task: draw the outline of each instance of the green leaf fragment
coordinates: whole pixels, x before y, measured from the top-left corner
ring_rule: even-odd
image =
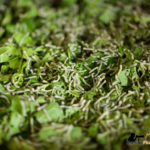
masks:
[[[94,100],[94,96],[98,95],[97,94],[96,90],[92,89],[94,90],[92,90],[85,92],[84,97],[86,100],[92,100],[93,101]]]
[[[114,8],[110,7],[108,7],[108,8],[104,10],[104,11],[100,16],[99,18],[103,23],[108,24],[113,20],[114,20],[116,16],[116,12]]]
[[[118,76],[118,78],[120,81],[122,86],[128,86],[128,77],[127,76],[129,75],[130,71],[131,70],[127,69],[125,70],[120,72]]]
[[[73,128],[70,133],[71,140],[75,141],[81,139],[83,135],[82,133],[82,129],[79,127],[73,127]]]
[[[97,124],[93,124],[88,130],[88,134],[93,137],[95,137],[98,133],[98,129],[99,125],[96,123]]]
[[[13,37],[13,38],[18,45],[23,46],[29,45],[33,45],[34,43],[31,37],[27,34],[21,33],[22,32],[18,32],[14,34]]]
[[[56,133],[55,129],[54,129],[50,127],[44,127],[40,130],[39,135],[39,139],[42,140],[47,140],[48,138],[56,135]]]
[[[16,112],[23,115],[26,115],[26,107],[25,102],[21,101],[21,100],[19,96],[15,96],[12,100],[12,103],[10,109],[12,112]]]
[[[107,142],[107,138],[108,138],[106,134],[104,133],[102,134],[98,134],[97,136],[97,140],[102,144],[106,144]]]
[[[45,103],[46,101],[44,97],[40,96],[39,96],[36,101],[39,103]]]
[[[19,113],[15,111],[11,113],[9,124],[9,136],[11,136],[15,134],[20,132],[21,126],[23,126],[24,118],[24,117],[19,114]]]
[[[73,115],[81,109],[76,107],[75,107],[71,107],[67,109],[66,108],[65,118],[71,117]]]
[[[80,46],[76,43],[69,43],[68,46],[68,56],[70,60],[72,60],[76,58],[78,54],[82,53],[81,52],[81,46]]]
[[[69,94],[78,98],[80,95],[80,93],[78,91],[74,90],[69,90],[65,93],[69,93]]]
[[[42,110],[36,113],[35,115],[38,121],[42,123],[46,123],[50,121],[54,121],[56,122],[63,119],[64,118],[64,114],[62,109],[57,103],[51,102],[50,104],[45,107],[45,111],[47,112],[45,112]]]
[[[7,10],[5,14],[5,16],[2,22],[2,26],[3,25],[11,24],[10,23],[12,19],[12,16],[10,10]]]

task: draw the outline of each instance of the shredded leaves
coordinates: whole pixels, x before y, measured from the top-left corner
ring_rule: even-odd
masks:
[[[134,149],[125,143],[131,132],[137,135],[144,135],[150,131],[150,27],[150,0],[114,0],[110,1],[106,0],[6,0],[0,0],[0,150],[98,150],[102,149],[107,150]],[[146,150],[149,148],[139,144],[135,149],[138,150],[142,149]]]

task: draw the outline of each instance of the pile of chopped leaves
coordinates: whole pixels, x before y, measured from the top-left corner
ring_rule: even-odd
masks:
[[[131,132],[135,133],[139,135],[143,135],[150,131],[150,8],[150,0],[62,0],[0,0],[0,150],[98,150],[102,149],[111,150],[121,150],[130,149],[137,150],[141,149],[146,150],[149,148],[142,145],[127,145],[126,141]]]

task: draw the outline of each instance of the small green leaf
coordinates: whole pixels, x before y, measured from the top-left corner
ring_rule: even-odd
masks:
[[[1,70],[1,71],[3,74],[7,73],[9,68],[8,65],[2,65]]]
[[[120,81],[122,86],[127,86],[128,84],[128,77],[127,77],[129,74],[130,70],[128,69],[125,70],[120,72],[118,76],[118,78]]]
[[[97,122],[96,124],[92,124],[92,125],[88,130],[88,134],[93,137],[95,137],[97,135],[98,131],[99,124],[98,126]]]
[[[2,26],[3,25],[11,24],[10,23],[12,19],[12,16],[10,10],[6,10],[5,16],[2,22]]]
[[[56,132],[53,128],[49,127],[44,127],[40,130],[39,135],[39,139],[42,140],[47,140],[48,138],[56,135]]]
[[[4,47],[1,47],[0,50],[0,63],[8,62],[13,58],[15,57],[13,56],[19,56],[21,54],[19,49],[17,49],[12,45],[11,44]]]
[[[66,112],[65,117],[67,118],[71,116],[80,110],[79,108],[75,107],[71,107],[67,109]]]
[[[21,102],[20,97],[19,96],[15,96],[12,100],[12,103],[10,109],[12,111],[17,112],[21,114],[23,113]]]
[[[124,54],[124,50],[122,46],[119,46],[118,50],[121,56],[125,55]]]
[[[109,7],[106,9],[105,9],[101,16],[99,18],[103,23],[108,24],[113,20],[115,19],[116,15],[116,11],[113,9],[115,8]]]
[[[53,59],[53,56],[48,52],[42,59],[43,62],[47,62]]]
[[[10,74],[5,75],[1,74],[0,75],[0,81],[4,83],[8,83],[6,82],[10,81],[12,75]]]
[[[23,46],[29,45],[33,45],[33,42],[31,37],[27,34],[25,34],[21,32],[18,32],[14,34],[13,37],[13,38],[18,45]]]
[[[6,91],[3,85],[1,83],[0,85],[0,91],[5,92]]]
[[[9,134],[7,135],[11,136],[15,134],[20,132],[20,128],[23,124],[24,120],[24,117],[19,114],[19,113],[15,111],[11,113],[9,124]]]
[[[85,92],[84,97],[86,100],[93,100],[94,99],[94,95],[95,97],[97,93],[96,90],[92,90]]]
[[[80,46],[76,43],[69,43],[68,46],[68,56],[70,60],[71,60],[75,59],[77,55],[81,53],[81,46]]]
[[[38,15],[38,11],[36,7],[32,7],[25,15],[25,18],[32,18],[37,16]]]
[[[97,140],[102,144],[106,144],[107,142],[107,135],[104,133],[100,134],[97,135]]]
[[[9,63],[9,67],[13,69],[16,69],[20,67],[21,63],[21,59],[20,59],[16,57],[16,58],[10,60]]]
[[[11,53],[4,47],[5,48],[0,48],[0,63],[7,62],[8,62],[11,55]]]
[[[45,103],[46,101],[44,97],[43,96],[39,96],[36,101],[41,104],[41,103]]]
[[[80,127],[74,127],[71,131],[70,136],[72,141],[73,139],[73,141],[81,139],[82,135],[82,131]]]
[[[68,93],[73,96],[78,97],[80,96],[80,93],[78,91],[74,90],[69,90],[65,93]]]
[[[114,100],[118,98],[118,94],[117,91],[114,91],[110,96],[112,101],[113,100]]]
[[[46,113],[42,110],[36,113],[36,115],[35,115],[37,119],[40,123],[46,123],[50,121],[50,120],[55,121],[55,122],[63,119],[64,118],[64,114],[62,108],[56,103],[53,102],[51,103],[45,107]]]

